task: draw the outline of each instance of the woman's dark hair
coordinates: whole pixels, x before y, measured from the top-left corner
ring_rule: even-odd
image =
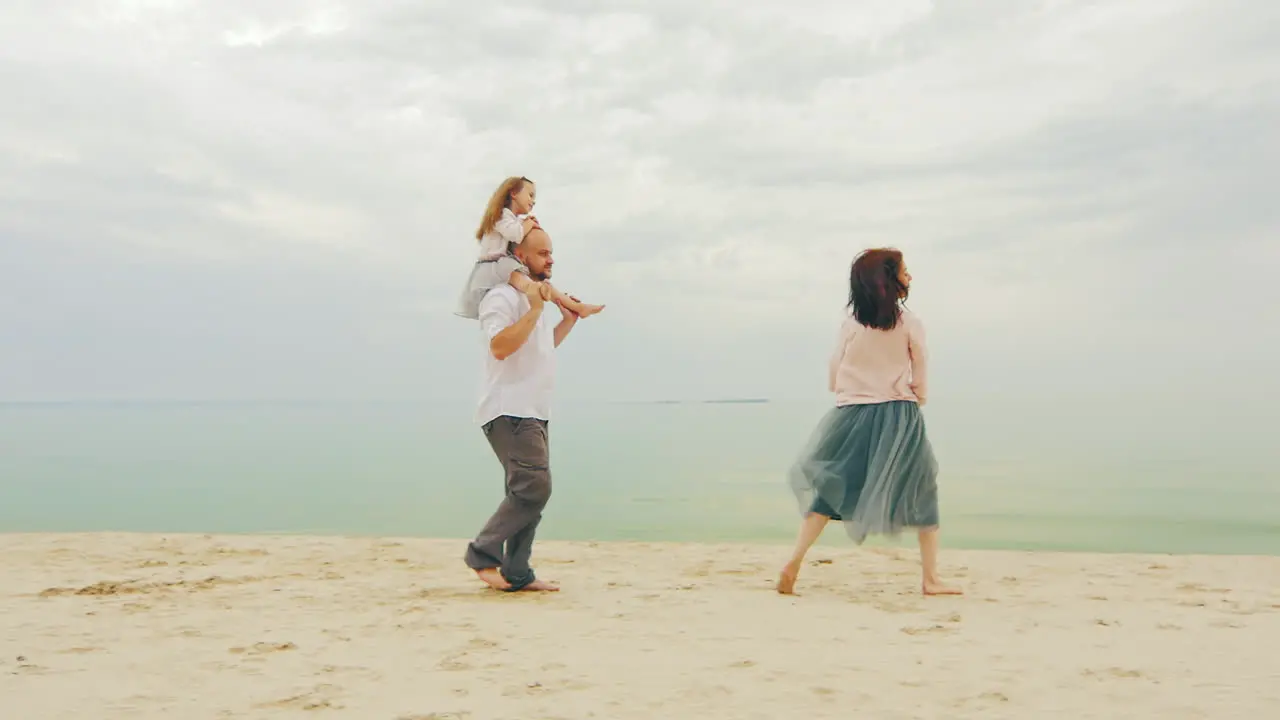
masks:
[[[890,330],[897,326],[901,314],[899,302],[907,297],[909,288],[900,281],[900,274],[903,263],[902,252],[891,248],[877,248],[864,251],[854,259],[850,273],[849,305],[856,320],[862,325],[883,330]]]

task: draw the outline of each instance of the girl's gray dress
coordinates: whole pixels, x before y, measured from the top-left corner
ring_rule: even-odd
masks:
[[[528,274],[528,270],[513,254],[514,249],[524,236],[523,217],[514,213],[510,208],[504,208],[493,228],[481,238],[481,257],[473,266],[459,298],[455,314],[468,319],[477,319],[479,303],[490,289],[509,282],[513,271]]]
[[[517,271],[527,275],[529,270],[511,253],[510,247],[507,254],[492,260],[480,260],[475,263],[459,297],[455,314],[468,319],[478,319],[478,307],[485,294],[494,287],[508,283],[512,272]]]
[[[924,419],[916,402],[897,400],[879,403],[847,405],[830,410],[820,422],[789,474],[789,483],[796,496],[802,515],[813,511],[843,522],[850,538],[860,545],[869,534],[899,535],[904,527],[927,528],[939,525],[937,478],[938,466],[925,431]]]

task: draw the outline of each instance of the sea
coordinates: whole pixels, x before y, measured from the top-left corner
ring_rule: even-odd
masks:
[[[463,401],[317,402],[77,402],[0,404],[0,532],[132,531],[162,533],[254,533],[467,538],[477,532],[502,495],[501,470]],[[1069,551],[1280,555],[1280,447],[1270,412],[1188,407],[1181,401],[1118,402],[1072,397],[1049,400],[975,398],[934,401],[923,410],[939,464],[943,544],[955,548]],[[659,402],[568,401],[559,403],[550,426],[554,492],[539,531],[540,539],[791,543],[800,513],[786,480],[787,471],[829,405],[828,399],[731,398]],[[871,539],[870,545],[912,545],[914,536]],[[831,527],[822,543],[849,543],[839,526]]]

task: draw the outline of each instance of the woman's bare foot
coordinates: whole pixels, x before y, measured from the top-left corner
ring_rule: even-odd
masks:
[[[497,568],[483,568],[475,571],[478,577],[490,587],[497,590],[508,590],[511,586],[503,577]]]
[[[798,577],[798,567],[789,564],[780,571],[776,587],[777,593],[782,594],[790,595],[794,594],[794,587]]]
[[[560,591],[560,587],[556,584],[550,582],[539,580],[534,580],[520,589],[521,592],[556,592]]]
[[[959,588],[947,585],[938,580],[927,580],[922,583],[922,593],[927,596],[950,595],[963,595],[963,591]]]

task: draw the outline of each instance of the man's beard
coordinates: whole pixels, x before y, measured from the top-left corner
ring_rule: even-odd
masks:
[[[550,279],[550,274],[545,272],[541,273],[535,273],[531,271],[529,275],[531,279],[537,282],[544,282]]]

